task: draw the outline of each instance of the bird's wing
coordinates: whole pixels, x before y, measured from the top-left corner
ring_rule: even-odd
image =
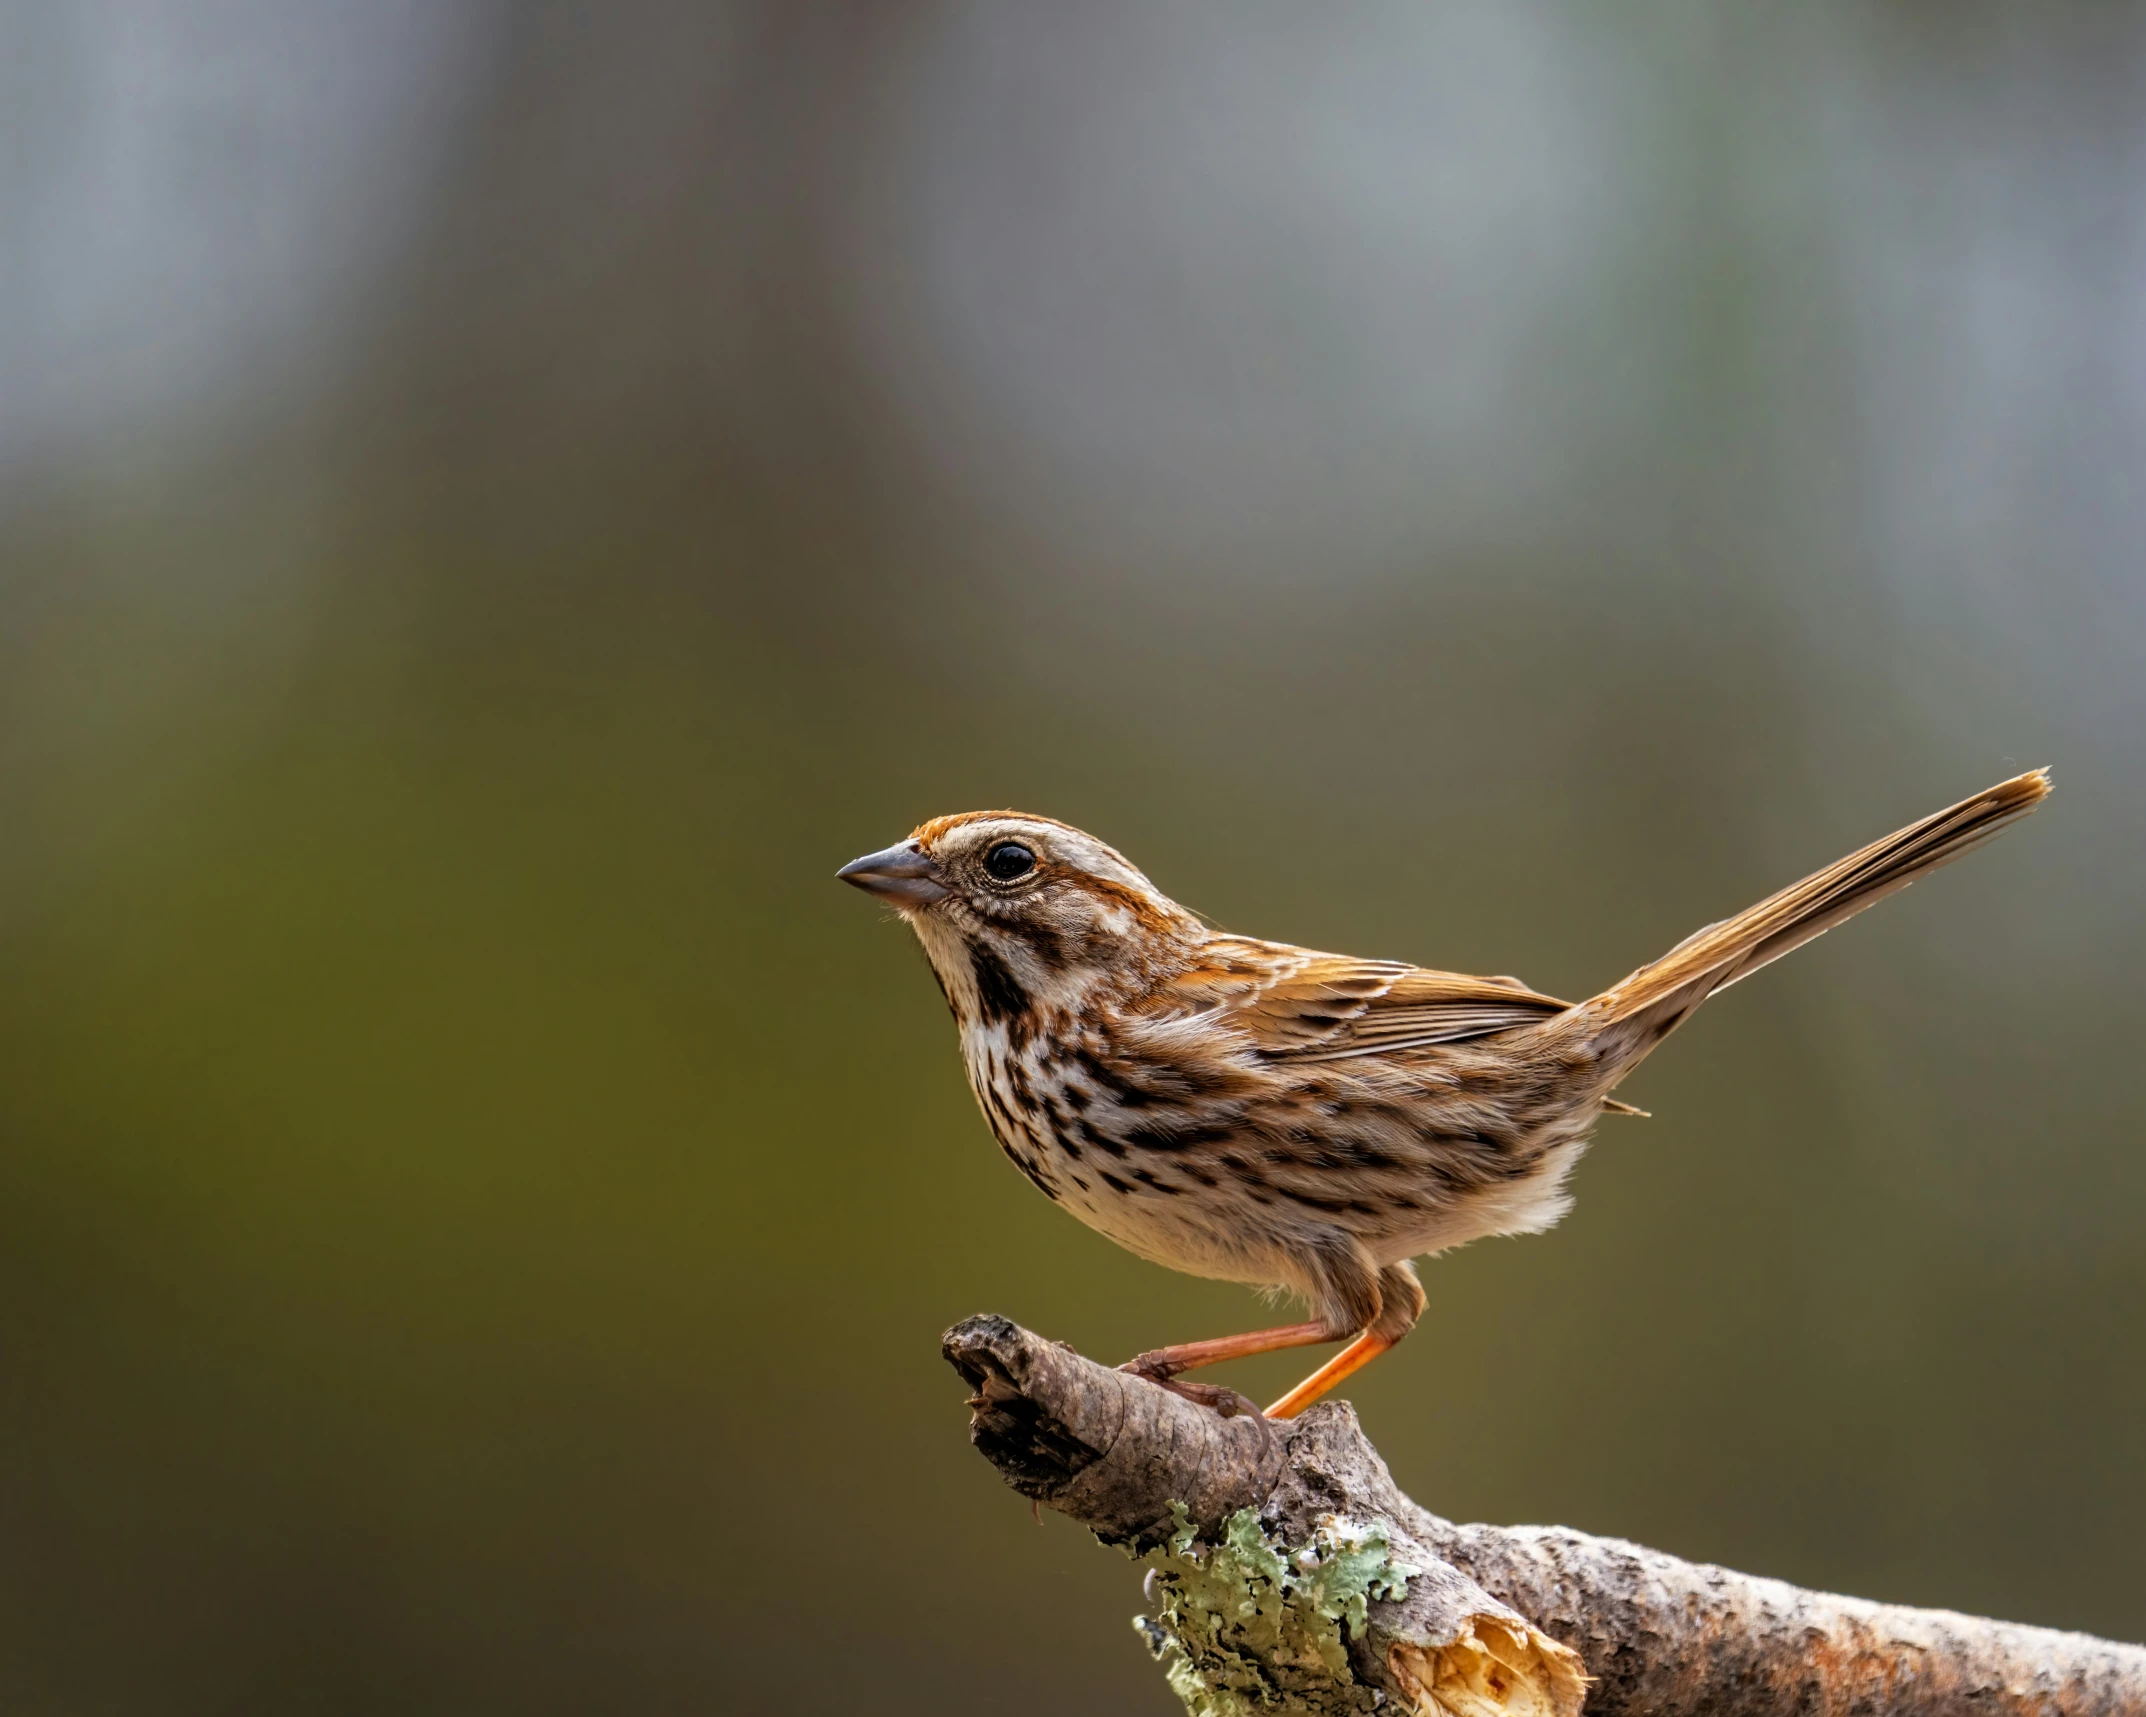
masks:
[[[1307,1061],[1390,1053],[1481,1037],[1540,1021],[1571,1005],[1536,992],[1512,977],[1480,977],[1231,938],[1218,938],[1205,958],[1167,987],[1173,1008],[1224,1013],[1268,1058]]]

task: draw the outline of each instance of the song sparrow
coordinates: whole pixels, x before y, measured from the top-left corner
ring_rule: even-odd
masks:
[[[1003,1151],[1044,1194],[1134,1253],[1193,1275],[1289,1288],[1309,1301],[1310,1321],[1143,1353],[1129,1367],[1226,1412],[1245,1402],[1232,1391],[1174,1381],[1186,1369],[1280,1348],[1347,1340],[1351,1344],[1266,1411],[1286,1419],[1405,1336],[1425,1303],[1410,1260],[1489,1235],[1542,1231],[1569,1207],[1563,1184],[1618,1083],[1706,998],[1987,839],[2047,796],[2046,770],[2008,780],[1860,850],[1733,917],[1706,927],[1594,998],[1574,1006],[1508,977],[1476,977],[1315,951],[1214,931],[1102,841],[1051,819],[1000,810],[934,818],[898,845],[847,864],[838,876],[891,902],[916,931],[957,1023],[969,1081]]]

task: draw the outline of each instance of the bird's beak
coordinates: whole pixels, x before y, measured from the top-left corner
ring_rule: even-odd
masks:
[[[914,840],[857,859],[842,867],[836,877],[904,908],[921,908],[944,898],[950,891],[939,881],[936,867]]]

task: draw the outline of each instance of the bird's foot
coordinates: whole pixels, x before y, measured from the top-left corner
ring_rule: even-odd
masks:
[[[1121,1364],[1117,1369],[1166,1385],[1188,1367],[1167,1349],[1146,1351]]]
[[[1243,1416],[1258,1420],[1264,1427],[1266,1420],[1263,1411],[1256,1402],[1239,1392],[1226,1386],[1185,1381],[1180,1379],[1156,1379],[1160,1386],[1197,1405],[1209,1408],[1225,1419]]]
[[[1141,1377],[1195,1404],[1212,1410],[1225,1419],[1240,1416],[1264,1418],[1261,1408],[1247,1396],[1226,1386],[1185,1381],[1178,1374],[1180,1367],[1160,1350],[1142,1354],[1118,1368]]]

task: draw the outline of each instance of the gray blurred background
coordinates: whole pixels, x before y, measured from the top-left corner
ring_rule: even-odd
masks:
[[[928,814],[1007,802],[1088,825],[1231,928],[1587,991],[1846,848],[2024,766],[2055,764],[2060,793],[2032,824],[1709,1008],[1626,1092],[1658,1118],[1608,1123],[1561,1229],[1437,1262],[1420,1333],[1350,1390],[1406,1488],[1453,1517],[1569,1523],[1813,1585],[2146,1636],[2146,1179],[2139,1037],[2146,1020],[2146,10],[2126,5],[1262,4],[509,4],[502,0],[5,0],[0,46],[0,1701],[11,1714],[1172,1711],[1133,1634],[1134,1572],[1006,1491],[972,1453],[939,1330],[997,1309],[1108,1358],[1261,1320],[1251,1296],[1140,1264],[1041,1201],[991,1148],[912,938],[830,873]],[[1302,1368],[1289,1354],[1226,1374],[1258,1394]]]

